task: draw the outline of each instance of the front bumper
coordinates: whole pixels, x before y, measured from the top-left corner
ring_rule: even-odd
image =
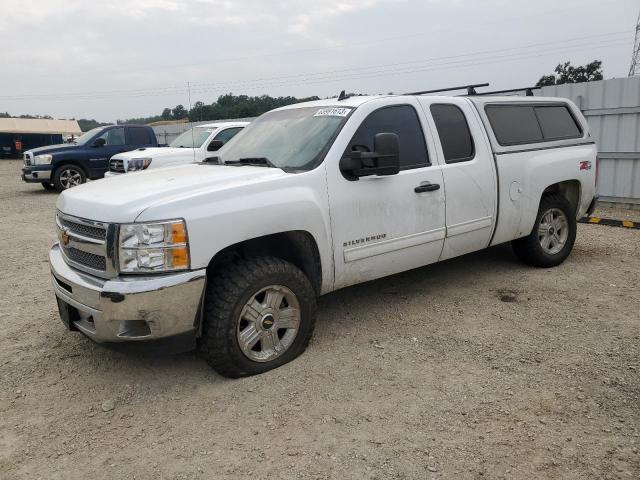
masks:
[[[22,167],[22,180],[29,183],[39,183],[46,182],[50,181],[51,177],[51,169],[50,165],[45,167]]]
[[[126,342],[150,342],[162,340],[164,344],[172,338],[179,339],[182,345],[185,338],[191,339],[190,346],[194,347],[199,325],[200,313],[206,278],[206,269],[165,275],[120,277],[108,280],[89,275],[71,268],[64,260],[60,248],[57,244],[52,247],[49,254],[53,288],[57,298],[62,321],[72,330],[77,330],[98,343],[119,344]]]

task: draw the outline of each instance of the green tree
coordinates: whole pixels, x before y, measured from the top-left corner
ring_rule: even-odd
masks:
[[[184,106],[182,105],[178,105],[172,109],[172,118],[178,120],[183,119],[188,117],[188,113]]]
[[[102,123],[97,121],[93,119],[81,119],[77,120],[77,122],[80,127],[81,131],[85,132],[90,130],[99,126],[108,125],[108,123]]]
[[[541,77],[535,86],[542,86],[557,85],[571,83],[576,83],[600,80],[603,80],[602,61],[598,60],[594,61],[583,66],[572,66],[570,62],[558,64],[554,70],[557,75],[546,75]]]
[[[163,120],[171,120],[172,118],[172,113],[170,108],[164,108],[161,114],[162,121]]]
[[[200,101],[195,103],[189,113],[189,121],[202,121],[239,118],[254,117],[258,116],[272,109],[287,105],[306,101],[317,100],[319,97],[312,97],[299,99],[291,96],[283,97],[271,97],[267,95],[252,97],[245,95],[235,95],[230,93],[219,96],[216,102],[209,104]]]

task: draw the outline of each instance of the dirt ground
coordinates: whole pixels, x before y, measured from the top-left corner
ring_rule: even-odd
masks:
[[[589,479],[640,478],[640,291],[640,230],[580,224],[574,253],[556,269],[532,269],[517,263],[508,245],[337,292],[321,299],[316,333],[307,352],[294,362],[267,374],[242,380],[222,379],[194,355],[144,357],[112,352],[95,345],[77,333],[66,333],[58,317],[49,278],[47,251],[55,239],[53,218],[56,194],[19,181],[20,161],[1,161],[0,166],[0,385],[0,479],[240,479],[405,479],[456,478]]]
[[[594,212],[593,216],[598,216],[604,218],[609,218],[621,220],[627,220],[636,222],[640,222],[640,205],[639,208],[617,208],[609,206],[599,208]]]

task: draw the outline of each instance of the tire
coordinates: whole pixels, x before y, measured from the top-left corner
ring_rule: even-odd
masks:
[[[543,268],[553,267],[561,264],[570,254],[576,239],[577,225],[574,210],[566,198],[558,194],[549,194],[542,197],[539,209],[532,232],[528,236],[512,241],[512,247],[517,257],[526,264]]]
[[[44,189],[48,191],[51,191],[55,189],[54,185],[48,182],[42,182],[41,184]]]
[[[56,169],[53,176],[53,184],[55,189],[60,192],[86,182],[86,174],[82,168],[74,164],[64,164]]]
[[[236,378],[259,374],[271,370],[291,361],[304,352],[311,338],[315,325],[316,295],[311,283],[304,273],[289,262],[273,257],[256,257],[234,262],[222,268],[207,284],[204,304],[202,336],[199,341],[200,352],[212,368],[225,377]]]

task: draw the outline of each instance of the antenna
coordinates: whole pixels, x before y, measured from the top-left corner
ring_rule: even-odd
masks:
[[[423,95],[433,93],[452,91],[459,90],[467,90],[467,95],[476,95],[477,93],[475,89],[479,87],[484,87],[489,86],[489,83],[484,83],[482,84],[476,84],[452,87],[416,92],[406,93],[403,95]]]
[[[193,122],[189,121],[190,125],[192,140],[192,145],[193,161],[195,164],[196,160],[195,148],[194,131]],[[192,107],[191,100],[190,83],[188,80],[187,83],[188,96],[189,108],[189,113],[191,113]]]
[[[639,13],[636,25],[635,32],[635,38],[630,69],[629,72],[629,77],[636,76],[640,75],[640,13]]]
[[[347,99],[346,91],[344,90],[342,90],[338,98],[338,101],[342,101],[346,99]]]

